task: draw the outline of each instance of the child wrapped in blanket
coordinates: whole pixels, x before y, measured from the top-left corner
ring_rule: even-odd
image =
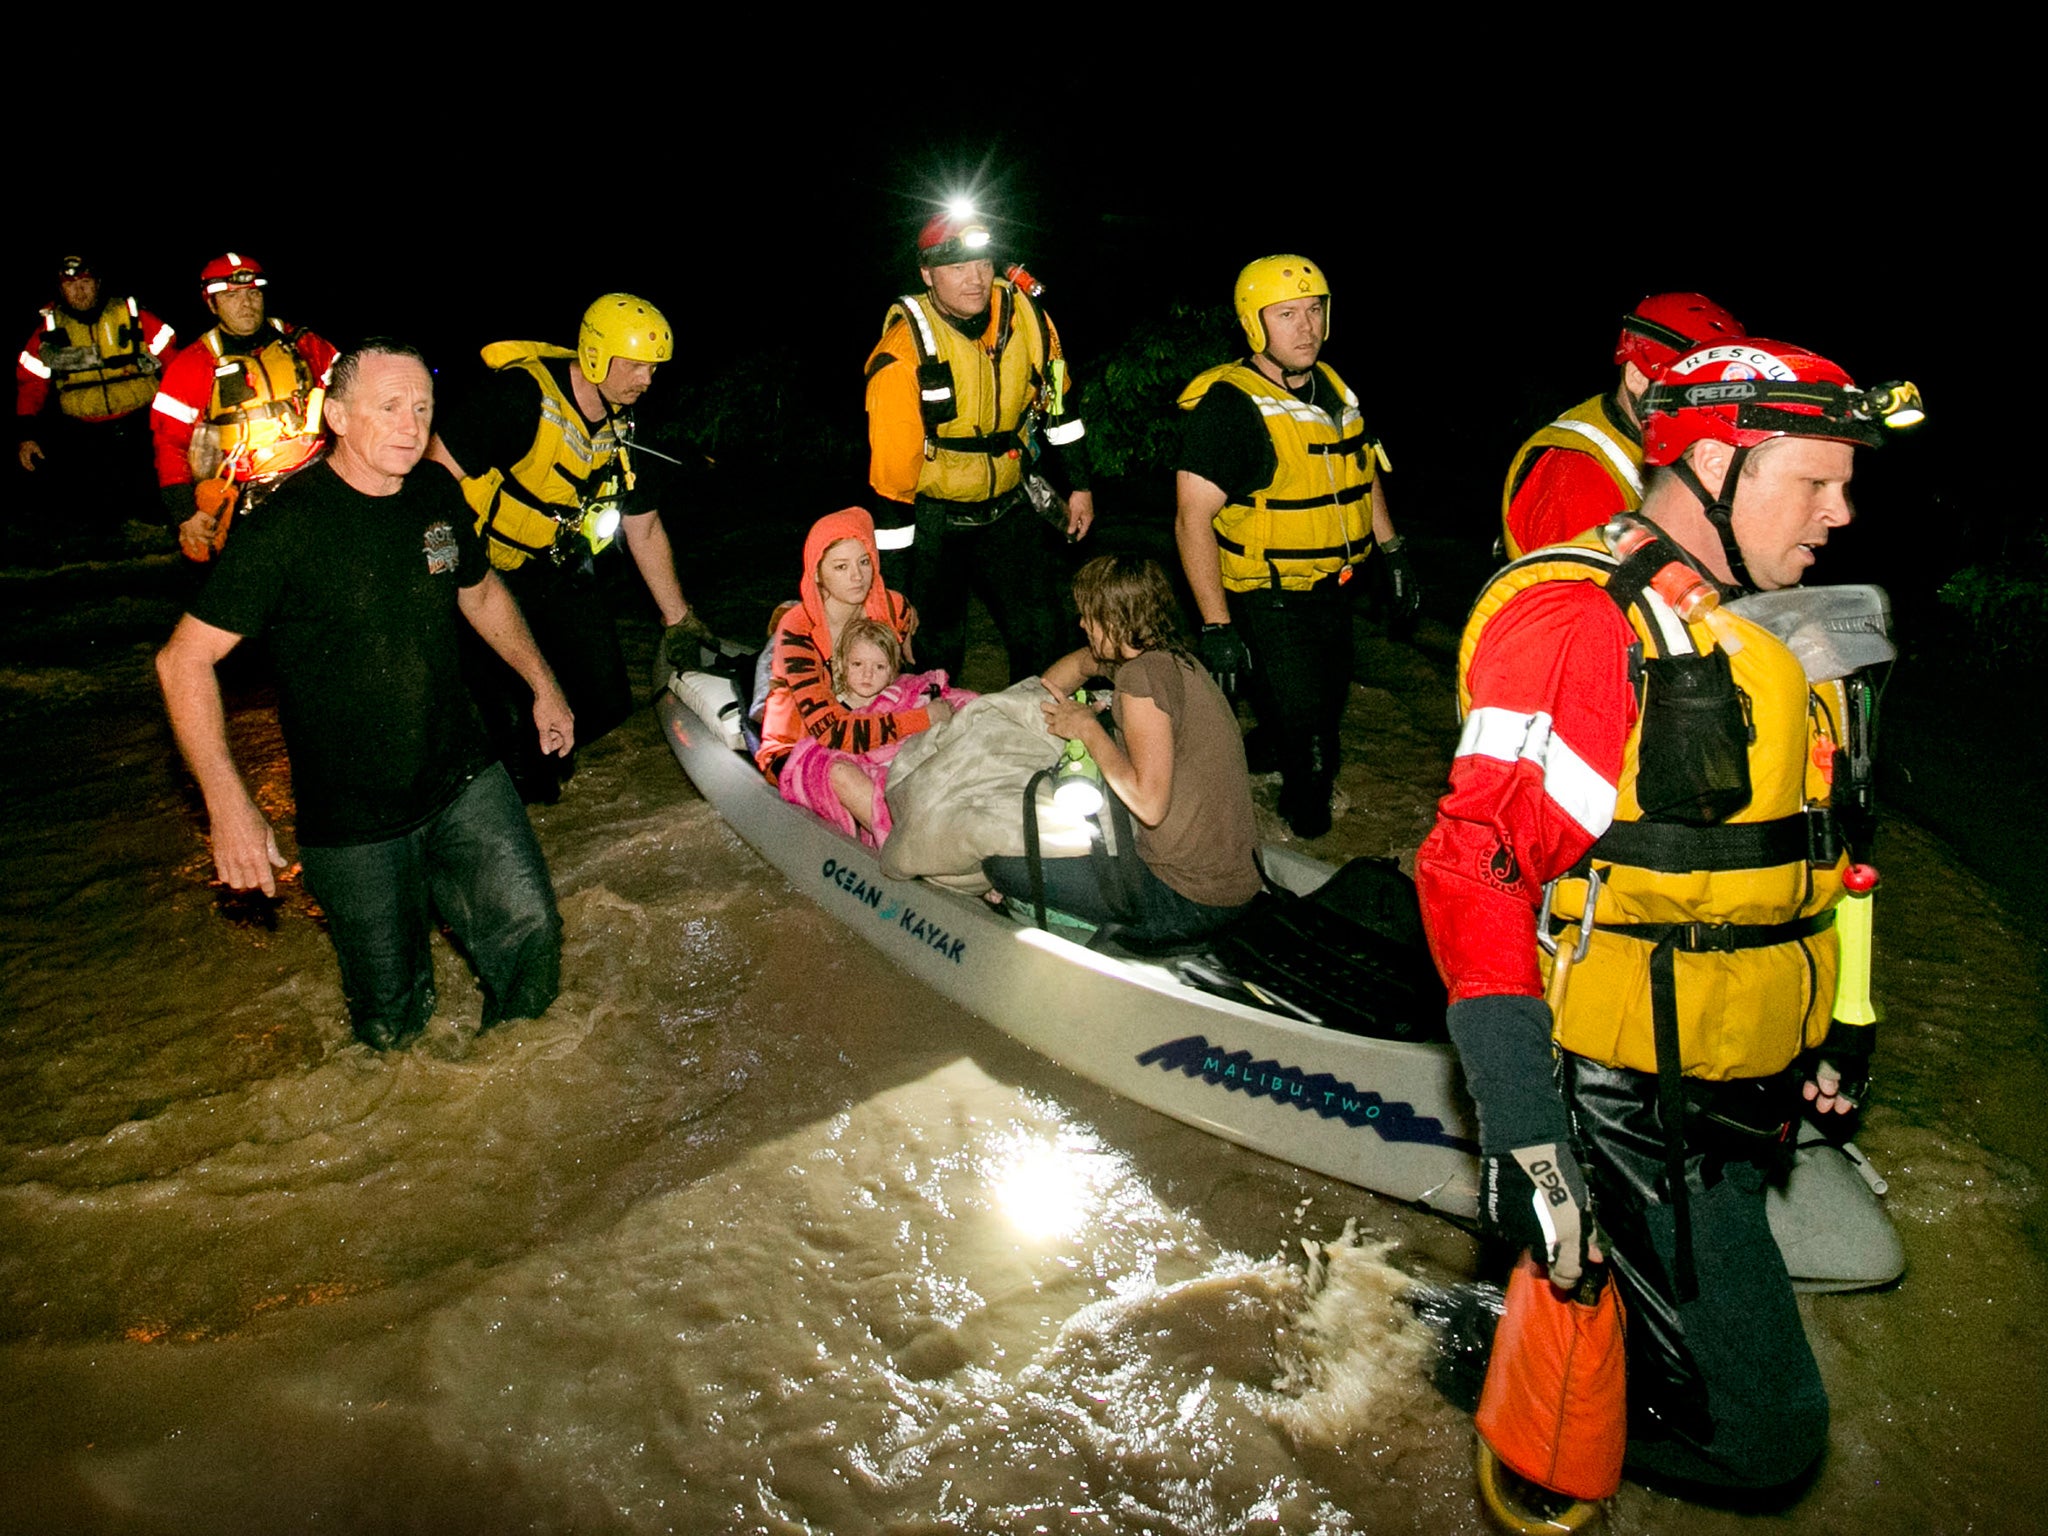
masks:
[[[811,811],[871,847],[879,847],[891,831],[890,815],[884,794],[889,763],[903,743],[895,740],[860,754],[836,750],[807,735],[798,740],[783,763],[778,782],[783,799]],[[928,698],[939,697],[955,709],[977,697],[972,691],[951,687],[943,670],[901,676],[902,648],[891,626],[866,616],[850,619],[843,630],[832,659],[833,684],[840,701],[855,715],[883,715],[918,707]]]

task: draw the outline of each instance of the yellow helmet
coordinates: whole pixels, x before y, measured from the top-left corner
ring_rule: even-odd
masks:
[[[1234,290],[1235,310],[1255,353],[1266,348],[1266,337],[1259,313],[1267,306],[1303,296],[1324,297],[1325,339],[1328,335],[1330,296],[1329,284],[1318,266],[1299,255],[1281,254],[1261,258],[1248,264],[1239,274]]]
[[[669,362],[674,352],[672,329],[664,316],[652,304],[634,295],[616,292],[603,295],[585,310],[579,330],[578,356],[582,374],[591,384],[603,383],[614,356],[654,364]]]

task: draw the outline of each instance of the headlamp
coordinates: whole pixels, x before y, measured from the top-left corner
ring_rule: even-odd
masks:
[[[233,288],[266,287],[268,279],[245,268],[241,268],[206,284],[203,291],[210,296]]]
[[[1926,418],[1923,398],[1916,385],[1908,381],[1896,381],[1864,390],[1857,414],[1867,419],[1876,419],[1890,430],[1903,430],[1922,424]]]

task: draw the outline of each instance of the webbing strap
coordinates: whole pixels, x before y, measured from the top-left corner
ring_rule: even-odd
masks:
[[[1688,953],[1728,953],[1793,943],[1829,930],[1835,925],[1836,911],[1831,909],[1773,924],[1677,923],[1600,923],[1598,932],[1629,938]],[[1553,920],[1554,931],[1570,924]]]
[[[1041,930],[1048,929],[1044,875],[1037,804],[1038,787],[1059,771],[1056,763],[1035,773],[1028,781],[1023,791],[1022,818],[1028,882],[1035,926]]]
[[[1675,953],[1729,952],[1793,942],[1832,928],[1836,912],[1832,909],[1778,924],[1607,924],[1600,931],[1653,943],[1649,973],[1659,1113],[1663,1131],[1666,1175],[1675,1226],[1675,1281],[1680,1302],[1697,1299],[1698,1289],[1693,1239],[1689,1216],[1690,1194],[1685,1178],[1685,1134],[1686,1108],[1679,1027]]]
[[[1664,1138],[1664,1156],[1668,1195],[1675,1223],[1675,1283],[1679,1302],[1695,1301],[1699,1293],[1690,1212],[1690,1193],[1685,1176],[1685,1104],[1675,979],[1676,936],[1661,938],[1652,953],[1649,970],[1659,1112]]]
[[[1573,874],[1580,874],[1595,860],[1665,873],[1723,872],[1769,868],[1808,860],[1834,840],[1826,835],[1832,822],[1825,807],[1770,820],[1699,827],[1663,822],[1615,821],[1594,844]]]

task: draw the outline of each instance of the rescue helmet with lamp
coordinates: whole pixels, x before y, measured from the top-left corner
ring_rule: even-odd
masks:
[[[1709,438],[1747,451],[1774,437],[1793,435],[1839,441],[1862,447],[1881,447],[1888,432],[1919,424],[1925,414],[1918,387],[1904,381],[1861,389],[1840,366],[1803,348],[1771,340],[1745,339],[1702,347],[1672,363],[1644,396],[1644,459],[1651,466],[1674,465],[1693,443]]]
[[[668,362],[674,354],[673,329],[660,311],[647,301],[631,294],[615,292],[603,295],[587,308],[580,323],[577,353],[582,375],[591,384],[603,383],[615,356],[652,365]]]
[[[1882,447],[1889,432],[1916,426],[1926,418],[1919,388],[1905,380],[1861,389],[1838,364],[1798,346],[1770,340],[1748,338],[1702,347],[1674,361],[1646,391],[1642,403],[1644,462],[1651,467],[1668,466],[1699,501],[1717,531],[1739,585],[1751,586],[1732,527],[1732,504],[1745,457],[1752,449],[1776,437],[1799,436],[1870,448]],[[1710,494],[1683,455],[1703,439],[1734,447],[1718,496]]]
[[[1633,364],[1652,381],[1679,359],[1709,344],[1747,337],[1746,328],[1733,314],[1703,294],[1688,292],[1648,295],[1622,321],[1613,359],[1617,365]]]
[[[66,255],[60,260],[58,277],[60,282],[95,276],[91,263],[84,257],[79,255]]]
[[[916,261],[921,270],[981,260],[993,260],[993,239],[990,225],[970,208],[958,207],[934,216],[921,228],[916,241]]]
[[[1264,352],[1268,341],[1260,315],[1263,309],[1277,303],[1305,297],[1321,297],[1324,301],[1324,339],[1329,336],[1330,289],[1321,268],[1300,255],[1280,254],[1261,258],[1246,265],[1238,276],[1233,292],[1235,311],[1255,353]]]
[[[261,264],[232,250],[207,262],[200,273],[203,293],[210,303],[214,296],[230,288],[268,286]]]

